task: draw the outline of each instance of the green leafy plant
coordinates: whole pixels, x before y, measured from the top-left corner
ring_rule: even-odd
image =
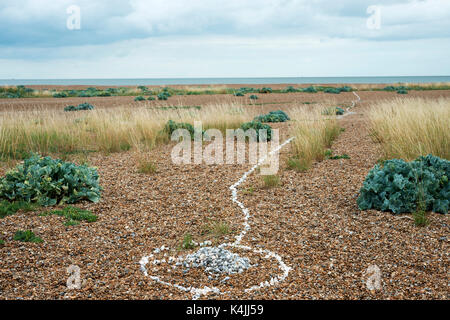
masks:
[[[163,131],[169,135],[169,138],[175,130],[180,129],[184,129],[188,130],[192,138],[194,137],[194,132],[195,132],[194,128],[191,124],[187,123],[178,123],[172,120],[169,120],[166,124]]]
[[[265,115],[261,115],[254,118],[254,121],[258,121],[263,123],[266,122],[284,122],[290,120],[289,116],[283,111],[282,110],[278,110],[276,111],[271,111],[267,114]]]
[[[81,104],[80,104],[77,106],[70,105],[64,108],[64,111],[68,112],[71,111],[91,110],[95,109],[94,108],[94,106],[86,102]]]
[[[3,239],[0,239],[0,245],[3,246],[5,242],[4,241]]]
[[[85,210],[72,206],[68,206],[61,210],[55,210],[47,212],[41,214],[41,216],[54,215],[62,216],[66,218],[65,225],[70,226],[79,225],[80,221],[93,222],[97,221],[98,217],[93,214],[89,210]]]
[[[57,92],[53,94],[53,97],[56,98],[65,98],[69,96],[64,92]]]
[[[260,123],[262,122],[256,121],[250,121],[252,122],[243,123],[240,128],[245,131],[252,129],[255,130],[256,136],[257,141],[270,141],[272,136],[272,128],[268,125]],[[262,131],[260,133],[260,130],[264,130]]]
[[[29,158],[24,160],[24,163],[16,166],[16,168],[8,172],[0,181],[0,199],[6,199],[10,201],[18,201],[35,202],[43,206],[50,206],[60,203],[74,203],[84,200],[88,200],[94,202],[98,202],[100,198],[101,187],[99,186],[97,169],[60,160],[34,154]]]
[[[142,96],[136,96],[134,99],[134,101],[145,101],[146,99]]]
[[[297,88],[296,90],[293,86],[288,86],[284,91],[284,92],[289,93],[297,92]]]
[[[150,101],[156,100],[157,99],[153,96],[150,96],[146,99]]]
[[[316,93],[318,92],[316,88],[314,86],[311,86],[301,89],[302,92],[312,93]]]
[[[384,211],[391,211],[396,214],[401,213],[411,213],[418,209],[418,202],[423,203],[423,208],[419,206],[419,210],[426,211],[432,211],[440,213],[447,214],[449,209],[450,195],[450,186],[449,182],[450,170],[450,161],[431,155],[427,155],[426,157],[420,156],[416,160],[409,162],[397,159],[389,160],[384,161],[383,167],[377,164],[368,174],[364,182],[357,200],[357,204],[361,210],[365,210],[374,209]]]
[[[43,240],[35,235],[33,231],[29,230],[21,231],[23,230],[18,230],[14,235],[13,239],[16,241],[26,242],[39,243],[43,242]]]
[[[13,215],[19,211],[22,211],[27,212],[35,210],[36,206],[28,202],[24,201],[18,201],[10,202],[6,200],[2,200],[1,202],[0,200],[0,218],[4,218],[6,216]]]
[[[398,89],[397,94],[408,94],[408,91],[403,89],[399,90]]]
[[[337,155],[333,156],[333,153],[331,149],[327,149],[326,151],[325,149],[324,155],[326,159],[336,160],[339,159],[350,159],[349,155],[344,153],[345,154],[339,155]]]
[[[273,92],[272,88],[268,87],[264,87],[260,89],[259,88],[259,93],[271,93]]]
[[[250,95],[250,97],[249,98],[253,100],[257,100],[258,98],[258,96],[256,95]]]
[[[244,92],[238,91],[234,93],[234,96],[236,96],[240,97],[246,95],[243,93]]]

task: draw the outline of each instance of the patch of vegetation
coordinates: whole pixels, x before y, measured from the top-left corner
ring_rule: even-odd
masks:
[[[264,87],[260,89],[259,88],[259,93],[265,94],[267,93],[271,93],[273,92],[272,88],[268,87]]]
[[[287,88],[283,90],[283,92],[288,93],[298,92],[299,91],[292,86],[287,86],[289,87],[285,87]]]
[[[184,129],[188,130],[191,135],[192,139],[194,136],[194,132],[195,132],[194,128],[191,124],[187,123],[178,123],[172,120],[169,120],[166,124],[163,131],[168,134],[169,138],[175,130],[180,129]]]
[[[35,90],[30,88],[26,88],[26,87],[22,85],[17,85],[19,86],[8,88],[10,87],[0,87],[0,98],[10,98],[8,99],[16,98],[20,98],[35,97],[34,92],[35,94]]]
[[[221,221],[210,221],[209,223],[203,226],[202,235],[209,234],[214,235],[212,236],[218,237],[231,233],[231,229],[227,222]]]
[[[184,237],[181,247],[183,249],[190,250],[188,249],[193,249],[195,246],[194,242],[191,234],[187,233]]]
[[[328,159],[334,160],[341,159],[350,159],[350,158],[347,154],[337,155],[333,156],[333,153],[331,149],[327,149],[326,151],[325,149],[325,158]]]
[[[254,193],[254,189],[253,187],[249,187],[249,188],[242,190],[242,193],[248,195],[250,195]]]
[[[157,96],[158,100],[169,100],[167,99],[173,95],[170,93],[168,88],[164,88]]]
[[[153,101],[157,99],[153,96],[150,96],[146,99],[149,101]]]
[[[265,175],[263,176],[262,177],[263,181],[266,188],[270,188],[278,186],[280,183],[280,178],[276,175]]]
[[[65,225],[70,226],[79,225],[80,221],[93,222],[97,221],[98,217],[88,210],[84,210],[76,207],[68,206],[61,210],[55,210],[47,212],[41,214],[41,216],[56,215],[61,216],[66,218]]]
[[[245,96],[245,93],[241,92],[242,91],[238,91],[234,93],[234,96],[240,97]]]
[[[16,201],[35,202],[43,206],[50,206],[60,203],[74,203],[84,200],[88,200],[94,202],[98,202],[100,198],[101,187],[99,186],[97,169],[60,160],[34,154],[29,158],[24,160],[24,163],[16,166],[16,168],[8,172],[0,181],[0,199],[6,199],[10,201]]]
[[[64,111],[68,112],[73,111],[92,110],[94,109],[94,106],[86,102],[81,104],[80,104],[77,106],[70,105],[65,107],[64,110]]]
[[[339,107],[329,107],[327,108],[326,108],[322,111],[322,115],[343,115],[345,112],[345,110]]]
[[[53,97],[56,98],[66,98],[68,97],[67,93],[63,92],[57,92],[53,94]]]
[[[294,170],[298,172],[303,172],[308,170],[309,169],[309,165],[300,159],[295,157],[290,157],[287,161],[287,167],[292,170]]]
[[[324,92],[326,93],[339,94],[342,92],[351,92],[352,90],[352,88],[348,86],[343,86],[345,87],[321,87],[320,89]]]
[[[43,240],[35,235],[33,231],[29,230],[21,231],[23,230],[18,230],[14,235],[13,239],[16,241],[27,242],[37,243],[41,243],[44,241]]]
[[[252,121],[250,122],[244,123],[239,127],[243,130],[246,131],[251,129],[255,130],[256,136],[257,141],[270,141],[272,136],[272,128],[268,125],[260,123],[262,122],[256,121]],[[260,133],[260,130],[264,130],[262,131]]]
[[[289,116],[283,111],[282,110],[278,110],[276,111],[271,111],[267,114],[265,115],[261,115],[254,118],[254,121],[258,121],[263,123],[266,122],[284,122],[290,120]]]
[[[138,171],[139,173],[148,174],[153,174],[157,172],[157,168],[155,164],[151,161],[147,160],[140,160],[138,164]]]
[[[3,239],[0,239],[0,246],[3,246],[5,242],[4,241]]]
[[[357,200],[357,204],[361,210],[365,210],[374,209],[384,211],[391,211],[396,214],[403,213],[409,213],[417,211],[430,211],[447,214],[449,209],[450,195],[450,186],[449,182],[450,172],[450,161],[431,155],[427,155],[426,157],[420,156],[416,160],[409,162],[397,159],[389,160],[385,161],[383,167],[377,164],[369,173],[366,178],[360,191],[360,195]]]
[[[141,101],[145,101],[146,100],[145,97],[141,96],[136,96],[134,99],[134,101],[138,101],[136,102]]]
[[[256,95],[250,95],[249,99],[250,98],[252,100],[257,100],[258,98],[258,96]]]
[[[408,94],[408,91],[403,89],[402,90],[398,90],[397,93],[398,94]]]
[[[156,109],[165,110],[172,110],[185,109],[183,110],[189,109],[193,109],[200,110],[201,108],[201,106],[158,106],[160,107],[156,107]]]
[[[6,200],[2,200],[1,202],[0,200],[0,218],[3,218],[10,215],[13,215],[19,211],[22,211],[27,212],[32,211],[36,209],[35,205],[25,201],[18,201],[10,202]]]
[[[302,93],[303,92],[312,93],[316,93],[318,92],[316,88],[314,86],[310,86],[302,89],[300,89]]]

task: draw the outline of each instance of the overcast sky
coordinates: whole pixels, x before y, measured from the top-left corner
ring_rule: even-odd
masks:
[[[378,76],[450,75],[450,0],[213,0],[0,0],[0,79],[21,78],[153,78],[198,77]],[[76,11],[67,12],[68,8],[75,5],[80,9],[80,29],[77,29]],[[374,10],[367,9],[376,5]]]

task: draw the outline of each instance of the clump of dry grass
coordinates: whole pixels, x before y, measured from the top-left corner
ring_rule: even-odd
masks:
[[[412,160],[416,158],[420,155],[432,154],[441,158],[450,159],[450,99],[446,98],[442,98],[435,100],[429,100],[421,98],[412,98],[408,99],[396,99],[382,102],[373,107],[369,112],[369,119],[374,139],[382,144],[383,149],[387,158],[401,158],[407,160]]]
[[[167,142],[170,138],[162,132],[165,124],[169,119],[194,124],[194,121],[202,121],[203,129],[214,128],[224,131],[228,128],[238,128],[243,122],[251,120],[255,115],[253,111],[231,103],[205,105],[201,110],[184,109],[168,110],[130,107],[126,106],[112,109],[99,109],[77,112],[68,112],[49,110],[42,108],[31,111],[11,111],[3,112],[0,116],[0,157],[4,159],[25,157],[30,152],[38,152],[43,154],[56,153],[70,154],[81,152],[115,152],[126,151],[132,148],[151,148],[157,144]]]
[[[291,110],[289,114],[294,123],[291,129],[291,136],[296,137],[292,142],[292,146],[294,153],[294,157],[301,166],[302,170],[303,171],[309,168],[314,161],[319,161],[324,159],[324,150],[330,147],[333,141],[340,134],[340,129],[336,117],[332,116],[325,116],[321,114],[322,106],[313,109],[303,106],[297,106]]]

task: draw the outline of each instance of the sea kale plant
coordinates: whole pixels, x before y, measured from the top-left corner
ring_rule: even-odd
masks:
[[[240,128],[245,131],[249,130],[250,129],[254,129],[256,133],[257,142],[258,141],[264,140],[266,141],[270,141],[272,136],[272,129],[270,126],[254,120],[254,121],[243,123]],[[260,136],[260,134],[259,130],[262,130],[260,129],[266,130],[265,136],[266,138],[265,140],[263,136]]]
[[[64,108],[64,111],[68,112],[71,111],[91,110],[95,109],[94,108],[94,106],[86,102],[81,104],[80,104],[77,106],[70,105]]]
[[[416,160],[409,162],[397,159],[389,160],[385,161],[383,167],[377,164],[369,173],[366,178],[360,191],[360,195],[357,200],[358,207],[362,210],[374,209],[384,211],[391,211],[397,214],[415,212],[418,207],[422,207],[427,211],[431,211],[445,214],[448,213],[450,198],[450,186],[449,182],[450,172],[450,161],[431,155],[417,157]]]
[[[30,158],[26,159],[23,164],[16,165],[16,168],[8,172],[0,181],[0,199],[4,199],[10,201],[18,201],[35,202],[43,206],[50,206],[65,203],[75,203],[84,200],[88,200],[94,202],[98,202],[100,198],[102,189],[99,185],[99,178],[97,169],[60,160],[33,154]]]
[[[262,115],[255,117],[254,121],[265,122],[285,122],[291,119],[289,117],[284,111],[280,110],[276,110],[278,111],[270,111],[269,114],[263,115]]]

